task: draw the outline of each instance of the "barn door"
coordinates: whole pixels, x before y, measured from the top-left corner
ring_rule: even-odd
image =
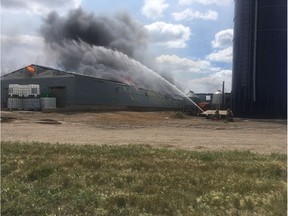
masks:
[[[56,99],[56,107],[66,107],[66,89],[67,88],[59,86],[61,87],[50,87],[49,90],[49,95],[51,95],[51,97],[55,97]]]

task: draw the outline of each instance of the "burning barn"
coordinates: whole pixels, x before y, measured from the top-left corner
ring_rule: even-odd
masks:
[[[102,79],[81,74],[67,72],[47,67],[36,65],[31,65],[12,72],[1,77],[2,107],[8,107],[8,98],[14,95],[9,95],[9,85],[13,84],[24,85],[34,84],[40,86],[39,94],[39,98],[45,98],[49,97],[56,98],[56,108],[89,109],[104,109],[125,110],[129,109],[146,110],[181,110],[184,106],[196,111],[196,107],[183,96],[170,94],[163,92],[150,90],[130,85],[117,81]]]
[[[40,89],[39,98],[50,97],[56,98],[56,107],[79,108],[87,107],[100,108],[126,109],[155,110],[179,110],[183,109],[197,112],[196,105],[191,101],[175,86],[159,75],[166,72],[159,72],[151,55],[147,49],[148,36],[143,25],[125,13],[112,16],[99,16],[79,8],[71,11],[66,16],[62,16],[55,12],[49,13],[41,26],[40,31],[45,43],[45,55],[42,60],[48,64],[57,67],[57,69],[35,65],[31,65],[8,74],[1,77],[2,105],[7,107],[9,98],[9,84],[28,85],[39,85]]]

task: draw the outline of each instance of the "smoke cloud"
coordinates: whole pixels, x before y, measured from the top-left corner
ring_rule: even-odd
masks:
[[[141,88],[165,92],[180,95],[177,89],[163,78],[148,68],[156,69],[155,58],[147,51],[148,35],[144,27],[125,13],[119,14],[112,17],[102,16],[96,16],[95,14],[86,12],[81,9],[71,10],[67,17],[60,17],[57,12],[51,12],[44,21],[41,27],[41,32],[48,47],[47,52],[48,56],[53,57],[53,61],[57,61],[57,66],[65,70],[90,76],[118,81]]]
[[[91,45],[101,46],[114,48],[130,56],[133,56],[133,51],[139,47],[140,49],[146,45],[147,36],[140,24],[134,21],[126,14],[119,14],[114,17],[96,16],[92,13],[88,14],[81,9],[77,9],[70,12],[67,17],[61,17],[55,12],[50,13],[41,29],[46,41],[51,43],[52,42],[61,43],[65,39],[81,40]]]

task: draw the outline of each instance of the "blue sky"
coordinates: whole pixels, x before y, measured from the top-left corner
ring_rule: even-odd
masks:
[[[28,1],[8,0],[1,0],[1,73],[7,73],[33,63],[43,65],[51,66],[49,61],[45,55],[45,46],[44,41],[39,31],[42,21],[50,11],[56,10],[60,15],[65,16],[69,10],[80,7],[86,11],[97,15],[112,16],[120,12],[124,12],[141,24],[148,34],[147,49],[150,56],[148,57],[154,59],[158,70],[169,74],[178,85],[182,88],[185,93],[189,90],[197,92],[213,92],[220,88],[224,80],[227,93],[231,90],[232,61],[233,18],[234,10],[234,0],[123,0],[119,1],[111,0],[69,0],[65,1],[53,0],[32,0]]]

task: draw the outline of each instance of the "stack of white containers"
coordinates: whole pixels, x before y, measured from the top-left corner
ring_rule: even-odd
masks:
[[[21,110],[23,109],[22,102],[22,98],[13,97],[9,97],[8,100],[8,108],[11,110]]]
[[[40,95],[40,89],[39,85],[34,84],[30,84],[28,85],[22,85],[22,93],[23,97],[39,97]]]
[[[24,110],[39,110],[40,108],[40,89],[39,85],[33,84],[25,85],[13,84],[9,84],[9,90],[8,107],[9,109]]]
[[[8,108],[11,109],[22,110],[22,90],[21,85],[17,84],[10,84],[9,86],[8,95],[9,93],[8,102]]]
[[[23,103],[23,109],[26,110],[40,110],[41,106],[40,105],[40,89],[39,85],[34,84],[30,84],[28,85],[22,85]]]
[[[41,108],[44,109],[55,109],[56,107],[56,98],[44,97],[42,98],[41,99]]]
[[[18,84],[9,84],[9,97],[22,97],[22,86]]]

